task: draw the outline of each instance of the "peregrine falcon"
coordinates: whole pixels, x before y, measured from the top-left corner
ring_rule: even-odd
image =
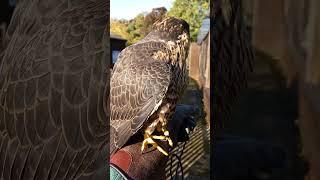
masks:
[[[110,127],[110,154],[112,154],[118,149],[122,147],[132,136],[137,135],[144,138],[141,149],[142,153],[150,143],[150,145],[166,155],[169,154],[155,141],[165,141],[172,147],[172,141],[167,126],[168,122],[172,117],[175,110],[175,106],[180,96],[187,85],[188,81],[188,74],[186,62],[189,48],[189,24],[183,20],[167,16],[164,20],[156,22],[153,26],[153,29],[147,36],[137,43],[126,48],[121,52],[112,73],[110,88],[110,108],[111,112]]]

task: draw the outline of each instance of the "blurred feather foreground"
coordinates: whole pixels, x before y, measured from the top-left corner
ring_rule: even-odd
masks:
[[[231,114],[232,108],[235,102],[239,97],[242,89],[246,86],[248,75],[252,69],[253,53],[250,40],[251,41],[243,16],[241,4],[242,0],[217,0],[214,4],[214,10],[212,15],[213,19],[213,60],[213,71],[214,89],[213,93],[214,109],[214,126],[223,130],[215,134],[212,153],[213,167],[211,167],[213,172],[213,179],[233,180],[234,179],[240,180],[259,179],[276,179],[276,177],[287,171],[289,154],[283,146],[276,145],[270,142],[263,142],[257,140],[231,136],[226,135],[225,132],[234,133],[229,126],[227,131],[219,126],[223,126],[224,120],[229,119]],[[245,131],[253,127],[251,123],[249,128],[244,127],[248,124],[237,127]],[[245,119],[241,119],[240,124],[246,123]],[[232,124],[236,124],[231,122],[226,124]]]
[[[0,83],[0,179],[101,179],[107,177],[108,170],[106,157],[108,157],[108,129],[106,101],[108,97],[108,90],[109,69],[106,59],[108,51],[105,41],[109,35],[107,24],[109,3],[103,0],[81,0],[77,1],[63,0],[58,1],[54,0],[31,1],[19,0],[5,37],[5,49],[1,60]]]
[[[214,102],[213,106],[214,122],[214,127],[221,127],[223,124],[223,120],[228,119],[230,115],[232,107],[239,96],[241,91],[246,85],[248,75],[252,68],[253,53],[249,35],[243,18],[242,11],[241,0],[217,0],[212,3],[213,7],[211,13],[211,17],[213,18],[212,41],[212,63],[213,70],[211,75],[213,80],[213,97]]]

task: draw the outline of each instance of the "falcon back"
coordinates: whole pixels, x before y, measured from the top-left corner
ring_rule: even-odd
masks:
[[[169,131],[167,129],[167,125],[175,110],[175,106],[180,96],[186,87],[188,82],[188,74],[186,62],[189,46],[189,27],[188,23],[180,19],[169,17],[157,22],[153,26],[153,30],[144,38],[140,41],[124,49],[120,54],[117,62],[114,67],[111,79],[110,98],[110,107],[111,113],[110,128],[110,153],[112,154],[118,149],[124,146],[132,136],[136,136],[144,138],[141,150],[144,151],[149,143],[167,156],[168,152],[158,145],[157,141],[165,141],[172,147],[172,142]]]

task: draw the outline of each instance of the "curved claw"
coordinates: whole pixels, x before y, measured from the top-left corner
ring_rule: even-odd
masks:
[[[173,142],[170,137],[169,135],[169,131],[165,128],[165,124],[162,124],[162,127],[160,126],[157,127],[157,130],[161,130],[158,132],[162,131],[164,135],[159,135],[161,136],[155,135],[150,135],[152,134],[148,131],[145,131],[144,137],[144,141],[142,143],[141,152],[143,152],[148,146],[148,144],[152,145],[152,148],[156,148],[162,153],[167,156],[168,156],[168,152],[167,152],[154,141],[154,139],[166,141],[168,141],[168,143],[172,148],[173,146]]]
[[[168,143],[172,148],[173,146],[173,142],[169,136],[152,136],[153,139],[164,140],[164,141],[168,141]]]
[[[156,148],[162,153],[166,156],[168,156],[168,154],[164,149],[157,145]]]
[[[149,137],[145,139],[144,140],[142,144],[141,151],[142,152],[143,152],[145,148],[146,148],[148,144],[151,144],[153,148],[157,148],[160,152],[167,156],[168,156],[168,153],[153,140],[153,138],[156,139],[162,139],[163,137],[166,138],[168,137],[162,136],[151,136],[153,137]]]
[[[167,139],[170,146],[173,147],[173,142],[170,137]]]

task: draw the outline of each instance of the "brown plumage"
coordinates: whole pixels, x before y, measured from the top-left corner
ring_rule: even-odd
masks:
[[[121,148],[131,137],[137,133],[143,137],[144,130],[149,129],[152,133],[155,129],[156,123],[150,128],[150,124],[156,122],[161,113],[161,109],[169,111],[165,115],[166,121],[171,119],[171,116],[175,109],[175,105],[180,95],[187,85],[188,76],[186,64],[186,60],[189,46],[189,26],[185,21],[174,18],[167,18],[162,21],[155,23],[152,31],[143,39],[137,43],[128,47],[122,51],[114,67],[111,79],[110,100],[111,117],[110,142],[110,154],[114,153],[117,149]]]
[[[76,1],[64,0],[44,0],[40,1],[34,0],[19,0],[6,35],[9,40],[2,59],[0,68],[0,179],[78,179],[106,179],[108,171],[107,159],[109,153],[108,144],[108,116],[105,101],[108,97],[108,66],[106,59],[109,52],[104,42],[109,34],[107,25],[109,1],[101,0],[80,0]]]
[[[212,63],[213,95],[213,100],[214,126],[219,128],[223,125],[223,121],[229,118],[232,107],[239,97],[241,89],[246,86],[248,75],[252,68],[253,53],[249,35],[243,18],[241,0],[217,0],[212,3],[213,7],[211,13],[213,26],[212,33],[212,57],[211,59]]]

